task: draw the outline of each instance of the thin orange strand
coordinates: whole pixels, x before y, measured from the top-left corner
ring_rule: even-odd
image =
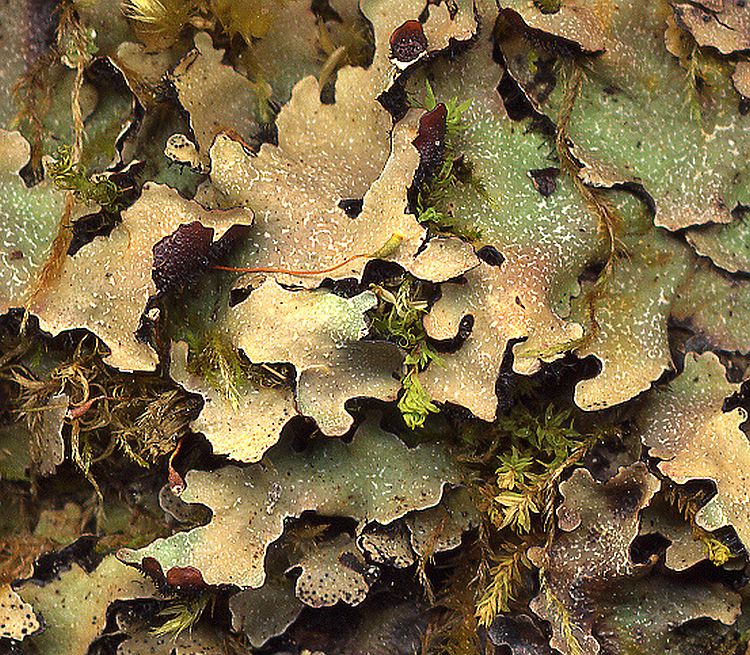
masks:
[[[184,436],[178,442],[175,448],[168,459],[168,481],[171,491],[176,495],[180,495],[185,488],[185,482],[181,475],[176,470],[173,466],[173,462],[178,453],[179,453],[184,440]]]
[[[358,254],[350,257],[338,264],[329,268],[314,270],[295,270],[279,268],[265,267],[257,267],[253,268],[220,266],[216,265],[211,267],[212,269],[225,271],[247,273],[272,273],[294,275],[300,276],[317,275],[332,272],[344,266],[357,259],[371,257],[367,254]]]

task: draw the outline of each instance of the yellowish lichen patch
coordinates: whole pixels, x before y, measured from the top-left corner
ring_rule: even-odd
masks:
[[[203,397],[204,405],[198,418],[190,424],[194,431],[203,433],[211,444],[215,453],[243,462],[255,462],[260,460],[265,452],[278,441],[282,428],[296,413],[291,390],[285,387],[264,387],[249,380],[238,386],[238,397],[235,403],[198,376],[191,373],[188,368],[188,346],[183,342],[173,345],[170,374],[173,379],[190,392],[199,394]]]
[[[226,321],[226,328],[239,348],[255,363],[292,363],[297,371],[296,397],[300,412],[315,419],[322,432],[331,435],[342,435],[352,426],[353,419],[344,406],[350,398],[364,396],[394,401],[400,388],[397,376],[403,357],[395,344],[358,341],[369,332],[363,313],[376,305],[376,298],[372,292],[366,291],[350,299],[345,299],[325,291],[288,291],[270,278],[244,302],[231,309]]]
[[[714,353],[695,354],[689,352],[685,357],[685,368],[677,378],[645,402],[638,417],[639,432],[644,444],[650,448],[650,454],[660,460],[659,469],[678,484],[700,479],[712,480],[716,485],[717,493],[695,516],[696,523],[707,530],[712,530],[728,525],[734,527],[744,546],[750,544],[750,523],[747,518],[750,508],[750,494],[747,489],[750,476],[750,445],[745,434],[739,427],[747,418],[746,412],[740,408],[725,413],[722,408],[725,398],[738,390],[738,385],[727,382],[724,367]]]
[[[439,503],[445,484],[458,482],[457,472],[444,447],[436,443],[410,449],[397,437],[380,429],[373,417],[357,429],[350,445],[334,440],[318,440],[301,453],[284,444],[269,452],[265,463],[242,469],[232,466],[212,472],[191,471],[186,477],[187,488],[181,497],[188,502],[199,502],[210,507],[214,513],[210,524],[158,540],[139,551],[123,550],[118,556],[125,561],[139,564],[144,556],[157,558],[165,572],[175,566],[192,566],[198,568],[207,584],[234,584],[244,587],[260,587],[265,580],[264,560],[268,547],[282,535],[286,518],[299,516],[305,511],[314,511],[323,516],[349,516],[363,528],[370,521],[387,524],[415,509],[425,509]]]

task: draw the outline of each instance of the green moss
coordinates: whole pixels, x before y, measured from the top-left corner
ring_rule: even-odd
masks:
[[[507,416],[501,417],[494,425],[509,442],[510,448],[498,455],[493,490],[488,511],[493,524],[499,529],[510,528],[518,534],[529,534],[532,530],[532,517],[542,514],[545,525],[549,525],[553,519],[551,515],[557,480],[566,469],[580,460],[597,439],[597,435],[585,435],[576,430],[570,410],[559,410],[550,404],[540,417],[532,413],[523,405],[516,405]]]
[[[439,413],[439,408],[433,403],[430,394],[423,388],[418,376],[418,369],[411,365],[408,371],[402,379],[403,392],[397,405],[407,426],[412,430],[423,426],[429,413]]]
[[[691,492],[678,485],[667,483],[664,489],[664,496],[669,503],[674,506],[677,510],[690,525],[693,538],[700,542],[708,559],[717,566],[722,566],[732,558],[740,554],[734,551],[716,535],[697,525],[695,521],[695,517],[699,510],[706,504],[708,497],[706,491],[702,490]]]
[[[424,182],[418,192],[416,202],[416,215],[419,222],[428,225],[437,232],[451,233],[470,241],[478,240],[480,236],[479,231],[460,229],[448,208],[453,190],[460,184],[470,185],[481,191],[482,185],[473,175],[470,166],[461,158],[456,146],[459,136],[466,128],[464,114],[471,104],[471,99],[462,102],[457,98],[452,98],[444,102],[446,112],[445,153],[443,163],[430,179]],[[427,80],[425,99],[417,105],[431,112],[439,104],[430,84]]]
[[[59,189],[73,192],[77,200],[83,203],[97,203],[103,210],[116,211],[121,205],[123,192],[114,181],[107,177],[91,173],[83,168],[73,157],[73,149],[67,145],[60,145],[55,156],[46,161],[46,171],[55,185]]]
[[[583,655],[584,651],[579,641],[574,633],[575,623],[565,606],[554,593],[548,584],[546,574],[544,570],[539,571],[540,590],[547,604],[559,625],[569,655]]]
[[[498,614],[510,611],[510,603],[516,599],[516,595],[523,584],[523,572],[533,567],[526,555],[529,543],[524,541],[504,545],[500,554],[494,557],[494,564],[487,572],[486,576],[488,581],[483,592],[476,605],[476,616],[480,625],[488,627]]]
[[[150,630],[154,636],[169,636],[176,638],[186,630],[190,631],[198,622],[207,608],[215,602],[215,595],[207,592],[194,597],[182,598],[171,601],[159,612],[158,617],[164,621]]]
[[[189,370],[203,379],[212,387],[221,393],[237,409],[243,393],[242,389],[249,381],[260,386],[271,387],[287,383],[293,377],[291,367],[280,365],[271,366],[264,364],[256,365],[243,358],[227,337],[220,332],[205,332],[199,340],[193,340],[190,346],[191,355],[188,361]]]
[[[240,392],[239,388],[242,384],[245,377],[243,364],[236,349],[225,339],[218,335],[207,334],[203,344],[189,360],[189,367],[191,371],[201,377],[230,401],[236,409],[239,405]]]
[[[508,611],[524,585],[523,570],[534,568],[526,556],[529,546],[549,543],[556,531],[554,509],[557,496],[557,483],[564,472],[579,463],[591,447],[605,432],[587,433],[578,429],[572,411],[550,404],[540,412],[532,411],[524,402],[517,402],[506,415],[499,417],[491,426],[482,428],[482,434],[491,441],[483,445],[488,449],[486,455],[478,459],[481,469],[479,476],[486,481],[480,484],[479,494],[484,498],[483,508],[486,518],[485,532],[482,537],[485,545],[484,573],[476,607],[476,617],[482,625],[489,626],[499,613]],[[470,432],[462,436],[469,442],[477,435]]]
[[[428,341],[422,319],[427,310],[427,302],[420,299],[421,287],[413,278],[405,276],[393,290],[383,287],[373,288],[380,301],[373,317],[372,332],[375,336],[395,342],[407,352],[404,364],[406,369],[402,379],[403,392],[398,402],[398,407],[408,428],[413,429],[422,427],[430,413],[437,413],[439,410],[419,380],[419,372],[432,362],[439,363],[440,359],[438,353]]]

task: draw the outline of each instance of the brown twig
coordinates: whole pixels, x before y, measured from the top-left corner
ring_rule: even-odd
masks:
[[[87,62],[85,29],[77,15],[73,3],[68,3],[61,11],[57,37],[58,56],[59,58],[63,47],[63,39],[66,34],[70,34],[75,46],[75,78],[71,94],[71,111],[74,134],[74,142],[72,148],[72,157],[74,161],[79,161],[82,153],[85,127],[82,113],[80,93],[84,83],[84,73]],[[59,276],[65,261],[73,236],[71,220],[76,203],[75,194],[69,190],[66,195],[64,208],[57,225],[56,233],[48,256],[31,290],[22,323],[22,329],[26,328],[30,305],[49,287],[51,282]]]

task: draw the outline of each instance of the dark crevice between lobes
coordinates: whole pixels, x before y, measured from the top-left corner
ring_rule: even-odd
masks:
[[[377,101],[388,111],[395,123],[402,119],[411,107],[407,93],[404,86],[405,83],[404,76],[400,76],[388,90],[382,93],[377,97]]]
[[[357,198],[351,199],[347,198],[339,201],[338,205],[348,217],[353,219],[358,217],[362,211],[363,207],[363,198]]]
[[[32,575],[30,579],[35,583],[42,586],[55,580],[62,572],[70,569],[73,563],[79,564],[85,571],[90,572],[94,570],[101,560],[100,556],[96,554],[95,549],[97,537],[92,535],[83,535],[71,544],[59,550],[43,554],[34,563]]]
[[[505,258],[493,245],[485,245],[479,249],[476,253],[481,260],[489,265],[499,267],[505,262]]]
[[[460,321],[456,335],[450,339],[440,340],[430,338],[429,342],[434,345],[438,352],[448,354],[457,352],[471,335],[474,327],[475,320],[473,315],[467,313]]]

